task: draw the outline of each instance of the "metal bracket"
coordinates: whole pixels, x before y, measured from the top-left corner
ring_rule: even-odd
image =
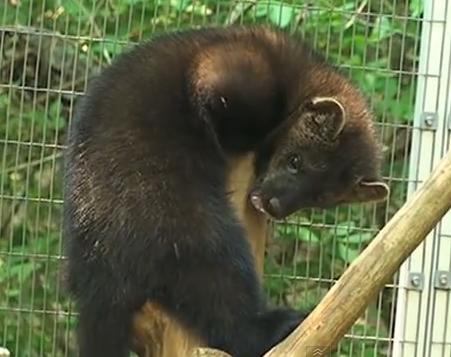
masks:
[[[421,129],[430,130],[435,130],[437,129],[438,115],[436,112],[422,112],[420,118],[420,127]]]
[[[445,290],[451,290],[451,271],[436,271],[435,274],[434,280],[434,284],[435,288]]]
[[[415,290],[422,290],[424,285],[424,277],[422,273],[410,272],[409,271],[407,286],[408,289]]]

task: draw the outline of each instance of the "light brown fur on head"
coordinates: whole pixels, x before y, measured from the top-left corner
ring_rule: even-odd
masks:
[[[245,30],[238,28],[231,32],[229,37],[226,42],[222,41],[208,48],[203,48],[193,61],[192,78],[196,78],[196,87],[209,89],[216,88],[219,83],[225,79],[224,76],[229,75],[234,71],[239,71],[245,75],[245,72],[241,72],[243,68],[248,68],[259,81],[264,81],[270,79],[271,70],[268,60],[256,46],[256,40],[264,41],[270,44],[274,49],[281,48],[284,46],[285,39],[280,32],[271,30],[264,27],[255,27]]]
[[[205,90],[209,90],[217,88],[223,81],[227,80],[227,76],[233,71],[240,71],[244,69],[251,71],[253,75],[263,81],[268,78],[270,71],[267,61],[263,58],[259,52],[255,51],[244,43],[237,43],[229,43],[225,45],[217,46],[208,49],[200,53],[196,59],[193,71],[193,76],[196,80],[196,87]],[[230,56],[230,53],[234,53],[234,56]]]

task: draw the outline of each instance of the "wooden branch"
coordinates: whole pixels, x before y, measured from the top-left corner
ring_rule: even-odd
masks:
[[[451,150],[442,160],[418,191],[407,201],[356,260],[354,261],[311,314],[287,339],[267,353],[264,357],[285,356],[325,356],[339,341],[364,311],[367,306],[408,257],[424,239],[451,207]]]

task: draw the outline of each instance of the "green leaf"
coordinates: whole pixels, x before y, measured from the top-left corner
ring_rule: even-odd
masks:
[[[373,42],[377,42],[381,41],[381,40],[391,36],[394,32],[391,21],[390,20],[387,16],[381,16],[375,19],[377,20],[375,21],[373,30],[369,38],[369,40]]]
[[[246,3],[246,4],[240,1],[236,3],[236,4],[230,13],[227,17],[224,24],[228,25],[232,24],[239,20],[246,12],[249,8],[253,6],[253,3]],[[257,12],[258,10],[258,4],[256,10]],[[266,11],[265,13],[263,16],[266,16]]]
[[[8,298],[13,298],[18,297],[20,292],[19,289],[13,288],[11,289],[6,289],[6,294]]]
[[[338,224],[332,231],[336,236],[347,236],[355,227],[355,222],[351,221],[346,221],[348,222],[343,222]]]
[[[276,230],[279,236],[288,236],[293,235],[294,231],[294,225],[288,224],[279,224],[277,225],[276,226]]]
[[[351,235],[340,238],[341,241],[350,244],[361,244],[366,243],[372,240],[373,236],[373,234],[369,232],[364,232],[366,233],[355,233]]]
[[[257,3],[257,5],[254,13],[256,17],[266,17],[269,11],[269,4],[267,3]]]
[[[294,17],[295,13],[294,7],[283,3],[284,2],[272,2],[269,7],[269,20],[273,23],[283,28],[289,25]]]
[[[19,284],[20,284],[26,280],[33,272],[33,271],[38,269],[39,267],[38,263],[32,262],[25,262],[21,264],[17,264],[9,268],[9,278],[15,278],[19,280]]]
[[[296,239],[306,242],[310,244],[312,243],[315,244],[320,244],[321,241],[318,235],[317,235],[311,230],[305,227],[299,227],[296,231]]]
[[[354,249],[349,247],[349,245],[342,243],[338,243],[337,248],[338,248],[338,252],[343,261],[347,262],[345,263],[350,263],[358,257],[360,253],[360,249]]]
[[[170,6],[175,9],[178,10],[183,11],[193,2],[190,0],[170,0]]]
[[[195,5],[193,4],[185,8],[185,12],[190,13],[192,13],[196,15],[204,16],[208,16],[213,14],[213,12],[209,7],[204,4]]]
[[[317,234],[316,234],[310,229],[306,227],[301,227],[294,225],[281,225],[277,226],[277,234],[282,238],[289,238],[299,240],[306,242],[310,244],[320,244],[321,240]]]
[[[269,294],[277,296],[276,295],[285,290],[287,283],[285,279],[280,278],[276,277],[278,278],[271,278],[265,279],[265,284],[264,282],[265,289],[269,290]]]
[[[418,17],[422,14],[424,6],[424,1],[422,0],[410,0],[409,7],[410,12],[413,17]]]
[[[73,0],[69,0],[64,3],[64,9],[67,14],[74,17],[83,17],[84,19],[83,13],[83,9],[81,5],[77,2]]]
[[[384,69],[390,68],[389,67],[389,62],[387,57],[381,57],[383,58],[378,58],[367,62],[367,67],[371,68]]]

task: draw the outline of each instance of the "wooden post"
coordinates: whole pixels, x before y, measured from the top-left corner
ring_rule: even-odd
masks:
[[[195,348],[194,356],[228,356],[224,353],[210,349],[195,349],[203,343],[198,337],[190,334],[175,321],[171,319],[155,304],[149,302],[135,315],[133,327],[133,334],[135,350],[140,357],[162,357],[189,356]],[[235,209],[238,216],[246,230],[247,236],[251,244],[256,263],[256,267],[260,278],[263,274],[263,269],[265,246],[267,235],[267,218],[251,206],[247,196],[254,179],[253,154],[230,161],[229,180],[228,191],[231,192],[230,200]]]
[[[267,353],[264,357],[287,356],[317,357],[326,355],[334,347],[364,311],[366,307],[398,269],[405,260],[424,239],[451,207],[451,150],[441,161],[421,187],[401,208],[355,261],[349,267],[307,319],[284,341]]]

